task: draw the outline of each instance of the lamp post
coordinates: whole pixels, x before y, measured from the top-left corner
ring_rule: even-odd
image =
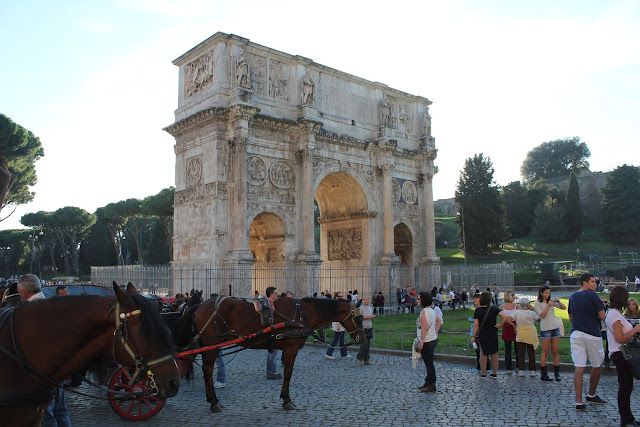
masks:
[[[33,264],[35,256],[35,242],[38,238],[38,237],[35,233],[28,235],[28,240],[30,241],[31,249],[31,257],[29,273],[33,273]]]

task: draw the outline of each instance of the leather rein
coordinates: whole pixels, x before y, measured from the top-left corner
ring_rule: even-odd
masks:
[[[304,325],[304,316],[301,304],[301,299],[295,298],[296,306],[292,320],[277,310],[273,312],[286,320],[285,324],[289,331],[270,335],[267,339],[273,339],[278,340],[313,336],[314,338],[319,339],[314,330]],[[230,297],[225,296],[218,299],[214,310],[204,325],[197,334],[192,344],[200,338],[204,341],[210,337],[201,337],[208,326],[214,319],[218,316],[229,330],[225,335],[231,335],[242,338],[242,335],[238,334],[235,330],[231,328],[219,313],[219,307],[223,300]],[[340,322],[342,324],[349,335],[364,331],[364,328],[357,328],[356,318],[361,315],[360,311],[354,302],[350,302],[349,314]],[[347,325],[350,320],[353,324],[353,329],[350,331]],[[355,340],[345,345],[345,346],[354,344]]]

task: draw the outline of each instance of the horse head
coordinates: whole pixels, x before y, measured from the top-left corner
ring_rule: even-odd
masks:
[[[172,339],[168,328],[158,312],[152,307],[151,303],[139,294],[133,285],[129,285],[126,292],[114,282],[113,286],[117,301],[115,308],[115,338],[116,342],[113,351],[114,356],[118,362],[124,366],[135,367],[134,378],[130,381],[133,383],[139,375],[146,376],[149,386],[158,399],[165,399],[177,394],[180,384],[180,377],[174,357],[174,348]]]
[[[366,338],[364,329],[363,324],[363,316],[359,308],[357,308],[355,302],[347,301],[340,301],[342,305],[349,304],[349,312],[346,317],[342,320],[340,322],[350,336],[354,342],[358,344],[364,342]]]

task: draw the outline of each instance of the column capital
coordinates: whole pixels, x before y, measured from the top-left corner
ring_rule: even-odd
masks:
[[[310,147],[306,147],[299,150],[296,153],[296,159],[298,163],[299,164],[303,164],[306,162],[310,162],[312,161],[313,149]]]
[[[229,108],[229,116],[232,121],[242,120],[247,121],[251,119],[260,112],[260,109],[249,105],[239,104],[235,104]]]

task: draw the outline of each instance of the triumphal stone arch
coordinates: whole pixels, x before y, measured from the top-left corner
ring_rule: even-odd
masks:
[[[173,61],[179,68],[179,105],[175,113],[175,123],[164,129],[176,138],[176,189],[174,209],[174,265],[195,265],[214,262],[237,266],[270,263],[308,272],[296,276],[313,280],[296,280],[292,290],[302,297],[325,289],[316,273],[319,268],[381,268],[385,271],[367,291],[383,290],[392,295],[399,266],[425,267],[429,273],[420,278],[426,290],[430,279],[438,284],[439,262],[435,249],[432,183],[436,151],[431,131],[430,101],[317,63],[305,57],[287,54],[233,35],[217,33]],[[316,208],[320,244],[317,252],[314,230]],[[241,294],[252,292],[250,279]]]

